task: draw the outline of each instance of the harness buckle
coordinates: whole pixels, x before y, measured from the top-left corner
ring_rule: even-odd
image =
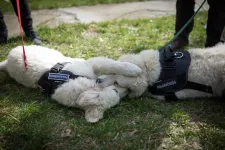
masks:
[[[63,69],[64,65],[65,64],[58,63],[51,68],[51,72],[56,73],[57,73]]]
[[[175,52],[174,54],[174,58],[179,59],[183,57],[185,55],[181,52]]]

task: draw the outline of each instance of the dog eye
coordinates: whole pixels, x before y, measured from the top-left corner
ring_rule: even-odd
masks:
[[[115,85],[117,86],[118,84],[119,83],[115,81],[114,84]]]
[[[97,77],[96,83],[99,84],[103,82],[103,80],[98,78]]]
[[[117,93],[119,92],[115,89],[112,89]]]

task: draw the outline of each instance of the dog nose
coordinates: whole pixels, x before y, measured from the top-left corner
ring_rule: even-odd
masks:
[[[97,78],[96,80],[96,84],[97,83],[99,84],[103,82],[103,79]]]

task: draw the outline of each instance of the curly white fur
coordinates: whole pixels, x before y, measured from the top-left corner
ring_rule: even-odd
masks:
[[[85,76],[83,77],[79,77],[75,79],[71,79],[67,82],[58,87],[52,95],[51,98],[64,105],[68,106],[77,107],[81,108],[85,110],[85,117],[87,121],[92,122],[96,122],[103,117],[103,112],[107,109],[114,106],[120,102],[118,101],[128,93],[127,89],[123,88],[113,85],[108,87],[102,88],[96,83],[96,74],[101,73],[112,73],[124,75],[129,76],[136,76],[141,74],[142,70],[137,66],[131,63],[125,62],[115,61],[111,59],[102,57],[98,57],[87,60],[66,57],[58,51],[44,47],[31,45],[32,46],[25,46],[26,54],[27,58],[28,70],[25,69],[24,65],[22,47],[20,46],[15,48],[10,51],[6,60],[0,63],[0,70],[4,70],[8,72],[10,76],[14,79],[19,83],[27,87],[33,88],[37,88],[38,86],[37,82],[43,74],[56,64],[56,63],[71,62],[71,63],[66,64],[63,70],[67,70],[71,72],[76,75]]]
[[[189,89],[182,90],[175,93],[179,99],[193,98],[208,97],[219,97],[223,96],[225,87],[225,44],[218,44],[217,46],[209,48],[195,48],[189,50],[191,57],[191,62],[188,73],[188,80],[194,82],[211,86],[213,90],[213,94],[198,91]],[[137,65],[142,69],[143,73],[137,77],[130,77],[122,75],[104,75],[100,77],[103,81],[102,86],[108,86],[114,84],[115,81],[122,87],[129,88],[132,92],[128,95],[131,97],[136,97],[142,95],[146,90],[148,86],[153,84],[158,79],[160,74],[161,68],[159,60],[159,52],[155,50],[145,50],[137,54],[127,54],[120,57],[119,60],[133,63]],[[150,93],[150,95],[158,99],[163,99],[164,101],[164,96],[155,96]]]

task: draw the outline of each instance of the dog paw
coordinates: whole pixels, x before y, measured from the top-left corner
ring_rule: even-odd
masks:
[[[133,92],[132,92],[128,95],[130,99],[131,98],[137,98],[138,97],[137,93]]]
[[[99,120],[103,118],[103,112],[104,112],[102,108],[97,106],[92,107],[88,108],[85,110],[85,120],[86,118],[87,122],[94,123],[98,122]]]
[[[134,77],[142,74],[142,69],[138,66],[134,64],[127,62],[122,62],[123,74],[121,75],[129,76],[133,76]]]

